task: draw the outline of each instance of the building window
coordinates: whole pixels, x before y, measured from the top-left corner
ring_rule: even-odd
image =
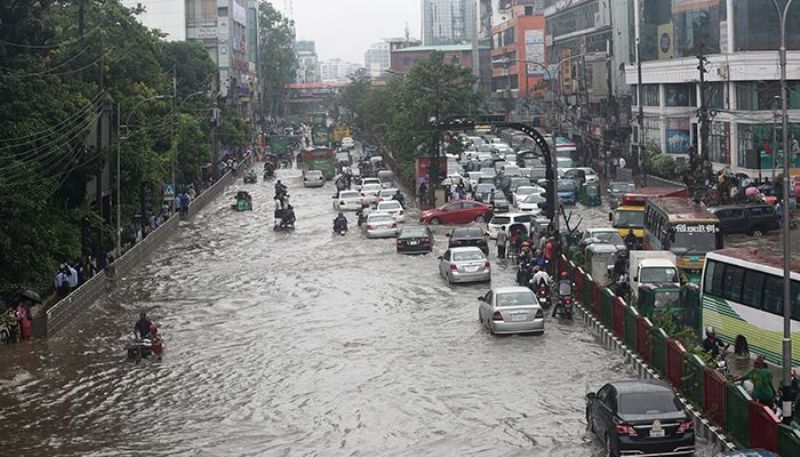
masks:
[[[515,31],[514,27],[511,27],[502,32],[503,35],[502,40],[502,45],[505,46],[512,44],[515,42]]]
[[[642,85],[642,97],[644,106],[660,106],[659,87],[657,84],[652,84],[648,85]]]
[[[736,82],[736,91],[737,97],[736,104],[738,110],[757,111],[771,111],[781,108],[781,94],[779,81],[759,81],[757,82]],[[797,81],[787,81],[787,87],[789,95],[789,109],[800,109],[800,95],[797,93],[800,86]]]
[[[737,51],[773,51],[778,49],[780,45],[780,36],[778,32],[780,27],[778,14],[770,0],[735,0],[734,5],[734,14],[730,15],[734,18],[735,41],[734,46]],[[789,10],[786,29],[787,49],[800,49],[800,29],[796,26],[800,21],[800,9],[793,5]],[[785,1],[779,1],[780,5],[784,5]]]
[[[227,17],[228,15],[228,8],[226,7],[222,7],[218,8],[218,16],[221,17]]]
[[[694,84],[665,84],[665,106],[681,106],[685,107],[690,106],[696,106],[696,93]]]
[[[715,82],[713,83],[706,83],[704,95],[706,107],[714,109],[726,109],[725,87],[725,83],[719,82]]]
[[[666,146],[668,154],[687,154],[690,147],[690,123],[688,118],[683,119],[677,118],[679,119],[667,119],[666,124]]]
[[[202,19],[216,19],[217,15],[217,9],[216,0],[202,0],[201,11],[202,9]]]
[[[725,1],[648,0],[644,0],[641,33],[641,55],[643,61],[658,60],[696,56],[701,50],[706,54],[719,53],[721,49],[720,36],[727,15]],[[632,11],[634,2],[629,2]]]
[[[763,124],[739,124],[737,129],[738,149],[738,155],[737,166],[754,169],[759,169],[761,164],[762,156],[766,156],[765,152],[765,146],[768,148],[772,140],[772,135],[773,123],[765,123]]]
[[[730,124],[727,122],[712,122],[711,127],[709,141],[709,156],[711,161],[719,164],[730,165]]]

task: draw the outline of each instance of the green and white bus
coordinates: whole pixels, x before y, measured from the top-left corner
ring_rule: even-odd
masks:
[[[718,336],[725,342],[733,344],[738,334],[746,337],[752,355],[760,355],[774,364],[782,364],[783,313],[783,258],[763,256],[754,251],[743,249],[724,249],[706,254],[701,287],[703,313],[702,318],[704,327],[713,326]],[[800,366],[800,262],[794,261],[791,270],[792,322],[792,366]]]

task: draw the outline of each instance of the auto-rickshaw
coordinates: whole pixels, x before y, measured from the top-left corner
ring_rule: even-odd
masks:
[[[232,209],[239,211],[247,211],[253,209],[252,204],[252,198],[248,192],[244,191],[238,191],[235,197],[235,203],[231,205]]]
[[[585,183],[579,192],[579,201],[585,206],[592,207],[601,205],[600,187],[599,183]]]
[[[689,315],[688,310],[682,298],[682,292],[681,287],[671,283],[647,283],[639,286],[637,307],[641,315],[652,320],[658,311],[668,312],[673,318],[673,321],[680,327],[688,326],[689,322]]]
[[[598,242],[588,245],[585,252],[585,264],[588,268],[591,275],[599,284],[607,285],[613,281],[613,270],[619,251],[620,251],[616,245],[609,243]]]

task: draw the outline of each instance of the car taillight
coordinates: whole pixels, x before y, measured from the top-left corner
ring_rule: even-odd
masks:
[[[487,261],[485,261],[484,265],[484,269],[489,269],[490,267],[490,263],[487,259]]]
[[[539,294],[540,296],[545,297],[546,295],[547,294],[545,289],[540,289]]]
[[[458,266],[454,264],[450,264],[450,270],[452,271],[456,271],[458,270]]]
[[[391,228],[397,228],[397,224],[395,223],[394,222],[391,226]]]
[[[368,230],[371,230],[375,228],[373,225],[368,224],[367,227]]]
[[[624,423],[620,424],[616,424],[616,433],[619,435],[637,436],[637,433],[634,427],[628,424]]]
[[[573,299],[567,298],[565,301],[565,302],[567,305],[571,305],[573,301],[571,300]]]
[[[432,241],[428,238],[425,238],[422,240],[424,244],[430,244],[431,242]]]
[[[492,319],[496,321],[503,321],[504,319],[502,315],[499,311],[495,311],[492,316]]]
[[[396,242],[396,243],[398,246],[402,245],[403,241],[401,239],[397,239]]]
[[[684,433],[688,431],[693,430],[694,426],[694,424],[692,420],[684,420],[680,425],[677,430],[677,433]]]
[[[536,319],[544,318],[544,314],[542,309],[537,309],[535,316]]]

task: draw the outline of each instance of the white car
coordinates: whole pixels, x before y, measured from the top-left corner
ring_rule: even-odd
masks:
[[[376,212],[387,213],[393,216],[394,220],[398,222],[405,222],[405,213],[403,208],[399,201],[393,200],[389,200],[385,201],[382,201],[378,203],[376,208]]]
[[[346,137],[342,138],[341,143],[342,147],[351,148],[355,147],[354,146],[354,140],[350,137]]]
[[[586,183],[599,183],[600,179],[596,171],[589,167],[580,167],[579,169],[585,172]]]
[[[395,237],[398,230],[397,223],[392,215],[387,213],[380,213],[376,212],[370,214],[362,225],[362,230],[368,238],[391,237]]]
[[[394,195],[396,194],[398,190],[397,188],[390,187],[388,188],[382,188],[378,195],[378,203],[392,200]]]
[[[480,172],[478,171],[472,171],[468,172],[468,179],[471,183],[473,187],[477,186],[478,182],[479,184],[479,179],[484,175]]]
[[[369,184],[362,184],[360,189],[361,197],[366,200],[369,204],[373,204],[377,203],[378,199],[378,194],[382,188],[381,184],[367,183]]]
[[[531,194],[544,194],[546,190],[538,186],[519,186],[516,190],[512,195],[513,199],[513,205],[518,206],[525,197]]]
[[[380,184],[380,180],[376,177],[363,177],[361,181],[361,185],[372,184]]]
[[[333,205],[335,210],[342,211],[358,211],[361,207],[362,197],[359,191],[349,190],[340,191],[338,196],[334,196],[334,201]]]
[[[305,187],[319,187],[323,186],[325,182],[325,178],[320,170],[308,170],[303,173],[303,183]]]
[[[541,203],[545,203],[546,199],[543,194],[531,193],[526,196],[518,203],[517,207],[518,211],[532,214],[533,215],[537,215],[541,213],[541,209],[538,204]]]
[[[583,183],[599,183],[599,177],[595,171],[591,168],[587,167],[576,167],[574,168],[568,168],[564,170],[563,176],[566,177],[575,179],[580,182],[583,177]]]
[[[530,233],[530,224],[534,217],[532,213],[519,213],[504,213],[496,215],[491,219],[487,225],[487,231],[491,239],[496,239],[498,232],[502,229],[508,233],[510,227],[517,224],[522,224],[525,228],[526,232]]]

